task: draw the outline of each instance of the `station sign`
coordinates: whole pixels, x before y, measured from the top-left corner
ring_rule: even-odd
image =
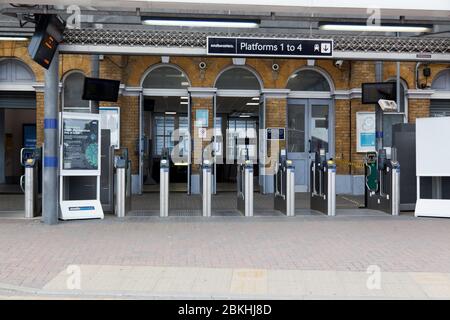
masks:
[[[249,56],[272,57],[308,58],[333,57],[333,40],[329,39],[311,39],[277,38],[255,38],[233,37],[207,37],[207,55],[232,56]]]

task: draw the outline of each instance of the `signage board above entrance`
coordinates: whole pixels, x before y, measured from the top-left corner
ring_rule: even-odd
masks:
[[[280,38],[258,38],[224,37],[207,37],[207,55],[237,56],[259,56],[286,57],[296,58],[294,57],[308,58],[333,57],[333,40],[323,39],[302,39]]]

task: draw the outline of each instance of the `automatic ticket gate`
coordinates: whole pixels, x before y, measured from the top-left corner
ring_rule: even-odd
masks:
[[[202,216],[207,217],[211,217],[211,199],[212,189],[211,191],[212,185],[212,165],[210,161],[205,159],[202,164],[201,173],[202,171],[201,181],[202,203]]]
[[[20,183],[21,188],[25,195],[25,218],[33,218],[39,215],[41,211],[41,202],[39,198],[39,178],[38,174],[40,161],[40,149],[34,148],[22,148],[21,151],[21,163],[25,168],[25,174],[21,176]]]
[[[237,209],[243,214],[247,217],[253,216],[254,207],[253,202],[254,197],[253,176],[253,165],[251,160],[245,160],[244,163],[238,165],[237,172]]]
[[[114,184],[115,192],[114,206],[115,208],[115,215],[120,218],[125,217],[127,213],[131,210],[131,195],[132,191],[131,186],[131,162],[128,158],[128,149],[123,148],[119,150],[120,154],[115,156],[114,167],[115,165],[115,180]]]
[[[335,186],[336,174],[336,166],[334,160],[326,160],[326,154],[325,149],[320,149],[319,152],[316,152],[314,161],[311,164],[311,171],[310,182],[311,186],[310,197],[310,205],[311,209],[319,211],[328,215],[329,216],[335,216],[336,212],[336,190]]]
[[[367,209],[380,210],[393,215],[398,215],[400,210],[400,166],[398,162],[399,161],[387,159],[385,149],[380,149],[379,152],[368,152],[364,160],[365,166],[365,201]]]
[[[295,167],[292,161],[286,159],[286,154],[285,150],[281,150],[280,157],[277,167],[277,171],[274,177],[274,209],[286,214],[286,216],[295,216]]]
[[[161,159],[160,164],[160,217],[168,217],[169,209],[169,167],[170,167],[168,159]]]

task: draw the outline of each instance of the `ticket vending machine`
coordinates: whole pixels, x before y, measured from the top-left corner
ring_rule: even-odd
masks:
[[[310,205],[311,209],[319,211],[328,215],[329,216],[335,216],[336,212],[336,187],[335,189],[336,165],[332,159],[327,160],[325,149],[321,149],[315,153],[315,159],[311,162],[310,183]]]

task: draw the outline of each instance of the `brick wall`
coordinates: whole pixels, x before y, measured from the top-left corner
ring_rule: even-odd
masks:
[[[192,123],[191,136],[194,143],[191,150],[192,162],[193,164],[192,169],[192,173],[198,173],[200,169],[200,164],[202,160],[202,153],[205,147],[209,145],[212,137],[213,119],[213,97],[192,97],[191,102],[191,115]],[[200,119],[196,119],[196,110],[204,109],[208,110],[208,125],[207,136],[203,139],[199,137],[198,130],[199,127],[196,126],[196,121]],[[210,155],[210,152],[207,156],[205,153],[205,157]]]
[[[120,135],[120,141],[121,147],[128,148],[129,157],[132,162],[132,174],[137,174],[139,171],[139,164],[138,151],[137,147],[139,136],[139,96],[121,96],[119,99],[118,104],[120,108],[120,116],[121,120]]]
[[[409,100],[408,113],[408,122],[413,123],[415,123],[416,119],[419,118],[424,117],[428,117],[430,113],[430,100],[420,99],[411,99]]]

